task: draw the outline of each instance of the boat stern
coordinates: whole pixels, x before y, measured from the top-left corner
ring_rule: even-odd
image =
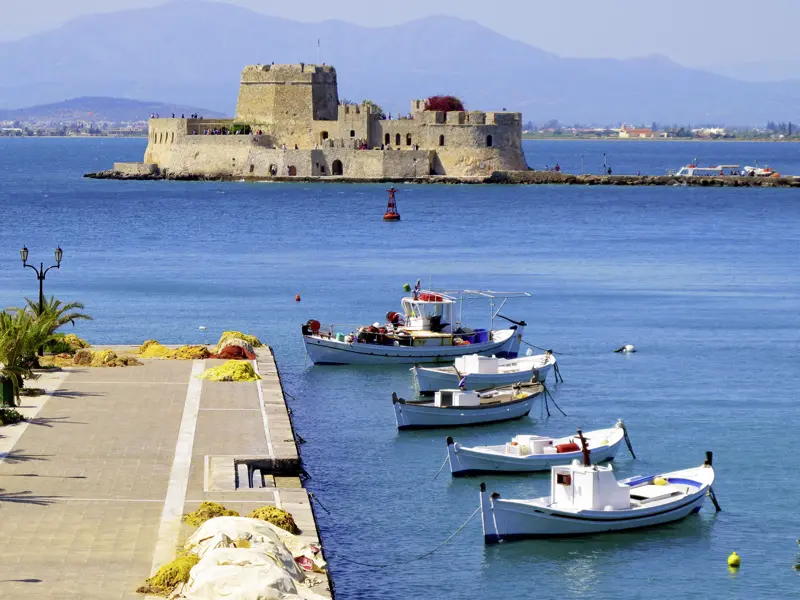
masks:
[[[496,353],[497,358],[513,359],[518,357],[520,348],[526,325],[525,321],[524,321],[513,324],[509,331],[510,335],[504,344]]]
[[[447,436],[446,440],[447,448],[447,455],[451,473],[455,477],[461,476],[463,472],[458,456],[456,444],[451,436]]]
[[[499,543],[501,541],[494,516],[493,509],[493,499],[500,496],[497,494],[489,494],[486,489],[486,484],[482,482],[480,485],[480,498],[481,518],[484,537],[484,543],[488,545]]]
[[[396,392],[392,392],[392,399],[393,407],[395,415],[396,423],[398,430],[406,428],[406,425],[402,410],[403,402],[398,396]]]

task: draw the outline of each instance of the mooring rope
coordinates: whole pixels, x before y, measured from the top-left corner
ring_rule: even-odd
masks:
[[[435,474],[434,480],[436,480],[444,468],[448,461],[449,455],[445,457],[445,459],[436,475]]]
[[[535,349],[540,350],[546,353],[549,349],[555,355],[573,356],[572,354],[568,354],[566,353],[553,351],[550,349],[543,348],[530,343],[523,339],[521,342]]]
[[[427,558],[442,548],[452,540],[456,535],[462,531],[481,509],[479,506],[459,528],[443,542],[433,549],[421,555],[410,558],[411,559],[402,560],[386,564],[382,564],[366,563],[350,559],[344,557],[332,552],[339,560],[353,564],[369,568],[382,569],[394,566],[406,564]]]
[[[552,395],[549,391],[546,386],[543,385],[545,397],[545,402],[549,398],[560,412],[561,412],[563,416],[568,416],[558,405],[555,401]],[[548,416],[550,416],[549,411],[548,412]]]

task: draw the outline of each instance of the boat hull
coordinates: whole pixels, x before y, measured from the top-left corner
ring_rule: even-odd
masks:
[[[549,373],[553,368],[554,362],[537,369],[530,369],[509,373],[495,373],[485,374],[471,373],[466,376],[465,389],[470,390],[478,390],[508,385],[523,381],[528,381],[532,378],[534,371],[538,371],[538,380],[545,383]],[[441,389],[450,389],[458,386],[460,379],[459,374],[439,371],[415,366],[413,372],[416,386],[420,394],[429,394]]]
[[[549,497],[529,502],[518,500],[506,500],[490,494],[482,487],[480,498],[485,543],[490,544],[521,539],[587,535],[656,526],[680,520],[700,510],[713,480],[713,469],[696,491],[669,503],[659,504],[652,507],[605,511],[564,511],[548,506]],[[678,473],[663,475],[672,478]]]
[[[549,471],[553,466],[568,465],[574,460],[582,460],[582,451],[554,454],[535,454],[524,456],[505,455],[474,448],[464,447],[457,443],[448,444],[448,459],[452,475],[458,477],[484,473],[515,473]],[[596,447],[591,449],[591,455],[593,463],[600,463],[614,459],[624,439],[624,432],[618,429],[618,433],[609,445]]]
[[[307,354],[312,363],[322,365],[372,365],[405,364],[450,363],[458,357],[471,354],[492,355],[502,358],[516,358],[523,333],[523,327],[514,327],[510,329],[493,332],[493,340],[485,343],[459,346],[395,346],[347,342],[311,335],[304,335],[303,339]]]
[[[526,399],[497,406],[482,408],[439,408],[428,406],[419,406],[397,402],[393,403],[398,430],[470,426],[507,421],[521,418],[529,414],[538,394],[535,394]]]

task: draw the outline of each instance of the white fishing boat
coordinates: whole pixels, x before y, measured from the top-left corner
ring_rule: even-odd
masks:
[[[398,430],[413,429],[468,426],[512,420],[524,417],[530,412],[534,402],[545,390],[541,383],[523,383],[478,392],[455,389],[437,391],[432,400],[405,400],[392,393],[392,399]]]
[[[434,367],[423,367],[416,364],[411,370],[414,376],[415,386],[420,394],[429,394],[441,389],[460,387],[470,390],[478,390],[496,386],[509,385],[517,382],[534,380],[545,382],[550,371],[554,369],[557,363],[555,356],[549,350],[546,354],[507,359],[492,357],[485,357],[475,354],[456,358],[454,366]],[[463,378],[463,385],[459,385]]]
[[[674,175],[677,177],[710,177],[731,175],[734,176],[739,175],[739,170],[740,166],[731,164],[705,167],[699,167],[696,163],[692,163],[683,167]]]
[[[517,358],[526,323],[505,318],[498,313],[510,298],[531,297],[529,293],[470,290],[447,292],[419,290],[419,281],[412,295],[401,300],[402,312],[387,312],[385,324],[377,323],[339,332],[336,325],[323,329],[318,321],[312,319],[302,326],[303,340],[307,354],[313,364],[347,364],[374,365],[452,362],[458,357],[475,354],[508,358]],[[461,318],[464,300],[487,299],[490,305],[491,325],[489,329],[473,329],[463,325]],[[509,328],[494,330],[494,322],[498,317],[512,324]]]
[[[526,500],[503,499],[498,493],[488,494],[485,484],[481,484],[480,501],[485,544],[518,539],[591,534],[654,526],[679,520],[699,511],[707,495],[711,495],[715,506],[719,509],[711,487],[715,478],[709,451],[704,466],[652,476],[631,478],[617,482],[612,466],[591,465],[586,451],[583,462],[577,460],[567,466],[554,466],[551,470],[551,496]]]
[[[455,442],[452,437],[447,436],[447,447],[449,466],[453,476],[462,476],[480,473],[504,473],[546,471],[554,466],[571,464],[573,460],[582,459],[582,451],[574,435],[560,438],[534,435],[518,435],[504,445],[467,447]],[[614,459],[621,444],[624,440],[633,455],[633,451],[623,421],[619,420],[615,427],[583,433],[594,463],[600,463]]]
[[[764,177],[773,177],[777,178],[781,177],[780,173],[769,167],[746,166],[742,169],[741,176]]]

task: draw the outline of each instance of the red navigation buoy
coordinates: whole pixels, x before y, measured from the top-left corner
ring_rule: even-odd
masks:
[[[388,204],[387,209],[383,217],[383,221],[400,221],[400,216],[397,210],[396,202],[395,198],[395,194],[398,190],[393,187],[388,190],[389,195],[388,200]]]
[[[295,299],[296,302],[300,302],[301,300],[301,296],[298,294],[296,294]]]

